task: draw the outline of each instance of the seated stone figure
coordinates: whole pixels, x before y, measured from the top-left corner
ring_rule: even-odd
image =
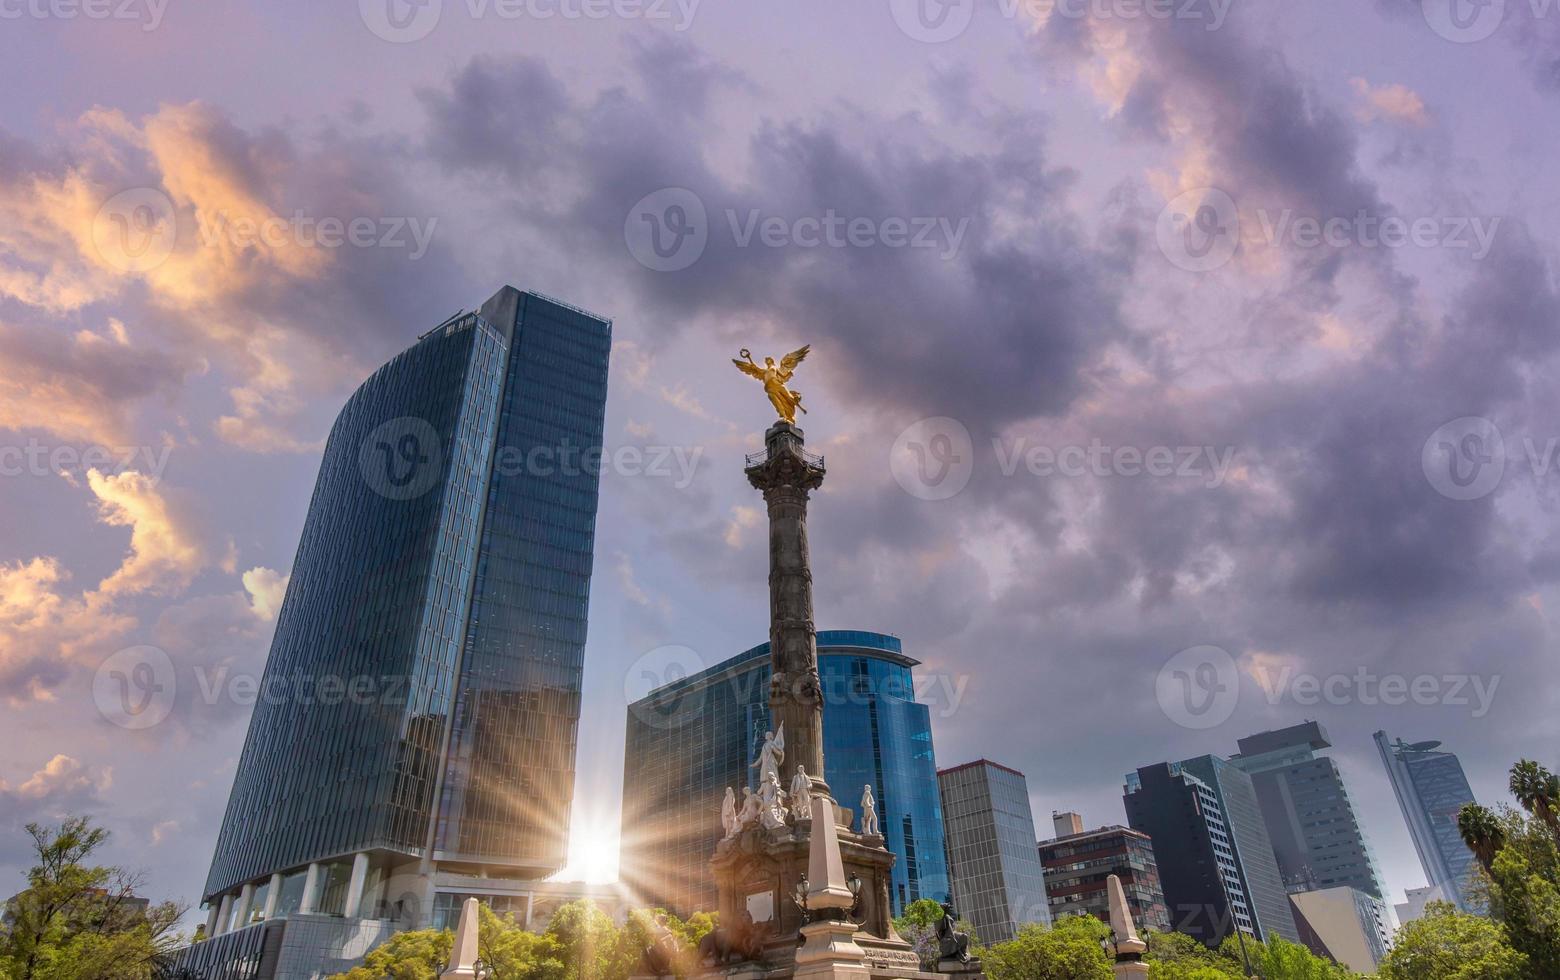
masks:
[[[940,959],[954,959],[962,963],[969,963],[969,935],[956,930],[957,921],[956,914],[950,903],[944,902],[942,906],[943,915],[937,925],[937,933]]]

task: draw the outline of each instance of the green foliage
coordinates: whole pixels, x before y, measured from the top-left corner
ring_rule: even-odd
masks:
[[[453,945],[453,935],[450,931],[420,930],[399,933],[368,954],[363,964],[343,974],[337,974],[331,980],[435,980],[448,963]]]
[[[1403,926],[1396,938],[1393,948],[1381,965],[1378,976],[1385,980],[1519,980],[1542,975],[1529,973],[1527,957],[1512,947],[1502,925],[1489,919],[1460,912],[1449,903],[1434,902],[1427,905],[1424,916]]]
[[[1232,957],[1221,951],[1212,950],[1199,941],[1182,933],[1149,931],[1144,937],[1150,949],[1145,958],[1151,980],[1225,980],[1244,976],[1238,952]]]
[[[980,952],[985,971],[990,980],[1111,980],[1113,972],[1100,940],[1109,935],[1109,927],[1092,916],[1069,916],[1049,928],[1039,925],[1024,926],[1013,940],[988,947]]]
[[[152,975],[155,958],[181,943],[173,928],[186,909],[171,902],[143,908],[130,901],[141,879],[117,867],[92,865],[88,861],[108,841],[109,833],[82,817],[71,817],[56,828],[27,824],[36,862],[27,873],[28,887],[7,906],[12,925],[0,935],[0,976],[10,980],[145,980]]]
[[[1361,975],[1326,958],[1318,956],[1308,948],[1276,936],[1264,943],[1247,940],[1246,950],[1255,971],[1266,980],[1354,980]],[[1234,963],[1242,963],[1238,941],[1233,936],[1226,939],[1220,951]]]

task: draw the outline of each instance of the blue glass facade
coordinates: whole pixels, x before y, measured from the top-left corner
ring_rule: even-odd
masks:
[[[346,860],[363,853],[497,866],[522,874],[561,868],[566,849],[599,469],[579,464],[583,451],[601,447],[611,323],[552,300],[506,287],[477,313],[452,318],[379,369],[350,398],[330,433],[205,890],[212,901],[242,885],[283,874],[279,913],[300,902],[304,866],[321,864],[312,907],[338,913],[349,888]],[[385,885],[389,861],[358,889]]]
[[[1465,804],[1476,802],[1457,755],[1439,749],[1441,743],[1433,741],[1412,743],[1389,739],[1385,731],[1377,731],[1374,737],[1433,894],[1432,899],[1450,901],[1465,911],[1483,911],[1471,899],[1475,860],[1457,828],[1457,815]]]
[[[707,866],[721,835],[719,805],[725,787],[758,786],[750,765],[768,727],[769,646],[766,642],[713,667],[658,689],[629,707],[625,759],[621,878],[642,900],[684,913],[715,907],[717,894]],[[838,630],[817,633],[820,678],[824,695],[824,776],[841,804],[856,810],[863,785],[872,784],[887,848],[898,857],[892,871],[891,898],[896,914],[916,898],[944,898],[949,891],[929,708],[915,701],[913,659],[904,656],[898,638],[868,631]]]

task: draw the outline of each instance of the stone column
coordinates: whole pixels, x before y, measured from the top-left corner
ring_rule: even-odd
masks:
[[[369,858],[367,852],[359,852],[354,856],[352,869],[345,900],[343,915],[348,918],[359,917],[369,866]]]
[[[320,883],[320,864],[316,862],[309,865],[306,874],[298,912],[302,914],[314,913],[319,899]]]
[[[821,458],[805,453],[803,431],[790,423],[778,422],[766,432],[764,454],[749,458],[746,473],[752,485],[763,493],[769,515],[769,535],[772,681],[770,692],[771,723],[784,726],[785,749],[784,772],[793,773],[797,764],[805,766],[819,792],[827,796],[822,743],[822,694],[818,670],[810,561],[807,537],[807,505],[809,493],[821,485],[826,471]]]
[[[211,902],[208,907],[208,918],[206,924],[205,935],[208,939],[216,934],[216,929],[219,917],[219,908],[220,902]]]
[[[232,908],[233,896],[230,892],[222,896],[217,919],[217,934],[222,934],[228,932]]]
[[[243,885],[240,892],[234,922],[234,930],[241,929],[248,925],[255,889],[255,885],[251,882]]]
[[[275,873],[271,878],[267,890],[267,895],[262,914],[264,919],[272,919],[276,913],[283,884],[284,876],[280,873]]]

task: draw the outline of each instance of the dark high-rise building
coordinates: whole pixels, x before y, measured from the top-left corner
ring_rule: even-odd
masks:
[[[542,296],[505,287],[474,313],[454,316],[381,367],[350,397],[330,433],[204,893],[211,933],[222,939],[260,920],[330,915],[411,928],[429,923],[441,892],[499,891],[555,872],[566,860],[611,332],[610,321]]]
[[[1216,792],[1228,827],[1244,889],[1261,938],[1265,940],[1277,934],[1290,942],[1299,942],[1299,935],[1255,789],[1249,776],[1227,760],[1217,756],[1206,755],[1179,762],[1182,770],[1198,777]]]
[[[1124,803],[1131,828],[1150,836],[1172,929],[1191,936],[1214,948],[1235,931],[1260,939],[1256,919],[1248,901],[1234,839],[1226,821],[1218,793],[1209,784],[1177,764],[1164,763],[1141,768],[1126,776]]]
[[[1386,894],[1370,847],[1358,819],[1339,768],[1332,758],[1317,753],[1332,746],[1318,722],[1308,722],[1238,740],[1240,752],[1229,761],[1251,776],[1285,888],[1291,892],[1322,890],[1350,886],[1381,900]]]
[[[973,924],[977,938],[985,945],[1012,939],[1021,926],[1051,923],[1043,870],[1035,844],[1034,824],[1025,776],[1019,771],[984,759],[939,771],[950,875],[956,910]]]
[[[1440,741],[1407,742],[1390,740],[1384,731],[1376,731],[1374,737],[1432,892],[1431,900],[1449,900],[1465,911],[1479,911],[1470,904],[1470,886],[1474,864],[1473,854],[1462,839],[1456,822],[1462,806],[1475,800],[1457,755],[1440,750]]]
[[[712,667],[656,689],[628,707],[620,867],[623,882],[641,902],[686,913],[715,909],[717,894],[708,865],[721,836],[720,803],[725,788],[757,787],[757,771],[750,764],[770,727],[769,703],[770,655],[767,641]],[[856,810],[864,785],[872,784],[886,847],[898,857],[892,870],[891,903],[896,914],[917,898],[944,899],[950,893],[929,708],[916,702],[912,669],[919,663],[903,653],[899,638],[869,631],[835,630],[816,633],[822,695],[825,779],[842,806]]]
[[[1069,915],[1088,914],[1109,922],[1109,898],[1106,879],[1113,874],[1119,876],[1133,920],[1139,928],[1167,932],[1171,926],[1151,841],[1147,835],[1125,827],[1109,826],[1086,832],[1075,824],[1064,828],[1058,822],[1059,837],[1037,844],[1053,921]]]

